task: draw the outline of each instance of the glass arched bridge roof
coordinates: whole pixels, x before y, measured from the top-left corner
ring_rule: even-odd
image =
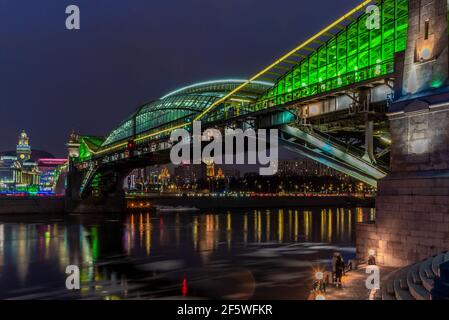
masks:
[[[121,141],[127,140],[143,133],[154,130],[183,119],[188,121],[209,107],[215,102],[226,95],[246,81],[238,79],[228,79],[203,82],[181,88],[170,93],[157,100],[141,106],[136,112],[126,119],[114,130],[110,134],[103,143],[101,147],[106,147]],[[259,98],[270,88],[275,84],[262,81],[254,81],[238,93],[234,98],[250,102],[254,102]]]

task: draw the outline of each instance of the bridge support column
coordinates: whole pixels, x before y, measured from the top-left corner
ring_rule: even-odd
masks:
[[[379,182],[376,203],[376,220],[373,224],[358,224],[356,241],[358,258],[366,261],[370,251],[375,251],[380,264],[392,266],[404,266],[449,249],[449,107],[448,70],[447,0],[427,0],[425,1],[410,1],[408,44],[403,65],[399,67],[402,81],[397,81],[396,93],[400,93],[390,110],[389,118],[392,141],[391,152],[391,174]]]
[[[70,157],[69,162],[69,166],[67,174],[67,182],[65,194],[65,203],[64,207],[66,212],[71,212],[76,205],[81,199],[79,194],[82,182],[82,176],[81,174],[74,165],[73,161]]]
[[[370,119],[368,113],[366,116],[365,124],[366,122],[365,129],[365,154],[363,157],[363,159],[372,163],[376,163],[376,160],[374,154],[374,142],[373,138],[374,124],[373,120]]]
[[[100,193],[96,195],[92,195],[81,198],[80,193],[80,189],[82,182],[82,174],[71,162],[67,180],[67,186],[65,200],[65,213],[82,213],[86,214],[93,213],[122,213],[126,208],[126,204],[125,193],[122,185],[125,172],[113,172],[109,174],[105,173],[105,177],[101,184]]]
[[[370,250],[375,250],[377,254],[377,261],[382,264],[394,266],[404,266],[449,249],[449,94],[445,105],[431,105],[417,101],[411,103],[405,111],[390,115],[391,134],[393,139],[391,159],[391,174],[379,182],[376,203],[376,220],[374,224],[361,224],[357,226],[357,251],[359,259],[366,260]]]

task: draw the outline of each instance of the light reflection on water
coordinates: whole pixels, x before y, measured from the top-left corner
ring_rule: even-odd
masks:
[[[79,215],[43,217],[0,217],[0,298],[141,298],[180,297],[180,283],[186,278],[190,286],[189,296],[216,298],[303,298],[307,293],[309,269],[319,263],[325,267],[333,251],[338,247],[348,259],[354,256],[354,236],[355,223],[372,218],[373,209],[348,208],[314,209],[269,209],[265,210],[159,214],[155,212],[138,212],[119,215]],[[65,289],[65,270],[68,265],[80,265],[82,288],[81,292],[71,292]],[[252,284],[240,288],[236,285],[235,292],[224,292],[220,284],[233,282]],[[290,289],[292,280],[297,284],[297,290],[293,296]],[[277,288],[274,296],[271,288]]]

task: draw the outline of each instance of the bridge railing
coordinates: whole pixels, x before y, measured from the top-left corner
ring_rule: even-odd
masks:
[[[348,143],[346,143],[328,134],[323,132],[316,129],[312,129],[310,133],[318,136],[323,140],[332,144],[347,152],[349,152],[357,156],[363,156],[365,152],[364,150]]]
[[[346,143],[328,134],[309,126],[305,126],[306,132],[327,143],[331,144],[335,147],[358,158],[362,161],[366,161],[362,159],[365,154],[365,150],[348,143]],[[379,165],[384,168],[387,168],[387,164],[383,162],[376,159]]]

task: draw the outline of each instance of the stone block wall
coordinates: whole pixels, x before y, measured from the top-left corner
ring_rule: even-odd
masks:
[[[390,121],[390,129],[393,143],[391,149],[391,172],[388,177],[379,182],[376,203],[376,223],[370,225],[362,224],[357,226],[357,255],[362,260],[366,260],[369,250],[375,250],[377,255],[377,261],[381,264],[392,266],[405,266],[433,255],[449,249],[449,94],[445,103],[433,104],[418,100],[411,101],[402,111],[389,115]]]
[[[407,49],[405,53],[404,69],[402,85],[402,95],[415,94],[448,85],[448,61],[447,57],[448,53],[448,26],[447,13],[448,9],[447,0],[409,0],[409,24]],[[426,23],[428,26],[428,32],[426,35]]]
[[[369,250],[376,250],[378,263],[386,265],[395,266],[404,266],[449,249],[449,90],[448,78],[449,70],[447,0],[409,0],[409,24],[407,49],[396,63],[395,94],[402,93],[395,97],[396,101],[390,108],[389,120],[392,143],[391,150],[390,175],[378,184],[378,196],[376,200],[376,223],[369,225],[362,224],[357,226],[357,251],[359,259],[366,260]]]
[[[390,130],[392,138],[395,139],[391,151],[391,172],[418,172],[440,170],[449,170],[449,105],[444,105],[432,106],[428,103],[420,100],[415,100],[406,107],[404,112],[397,113],[390,116]]]
[[[416,178],[394,179],[388,178],[381,182],[379,188],[381,193],[376,200],[376,224],[358,224],[357,229],[357,255],[362,261],[367,259],[369,250],[375,249],[378,263],[385,265],[400,267],[410,264],[449,249],[449,177],[437,178]]]

